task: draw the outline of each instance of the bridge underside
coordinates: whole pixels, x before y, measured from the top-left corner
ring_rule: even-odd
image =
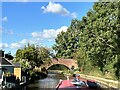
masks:
[[[50,69],[59,70],[61,69],[62,70],[66,69],[70,70],[71,68],[63,64],[54,64],[46,68],[47,70],[49,69],[52,70]]]

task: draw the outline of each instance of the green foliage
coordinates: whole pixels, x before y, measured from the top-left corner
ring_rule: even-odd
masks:
[[[58,57],[69,58],[73,58],[72,55],[71,51],[72,52],[75,52],[78,47],[79,49],[79,42],[78,44],[79,40],[79,33],[78,32],[79,28],[83,27],[79,24],[80,22],[76,19],[74,20],[72,20],[71,25],[68,29],[67,32],[62,32],[59,34],[58,35],[56,39],[55,38],[56,43],[53,47],[53,48],[56,52],[57,53],[56,56]]]
[[[71,21],[71,25],[69,27],[66,32],[62,32],[59,34],[58,35],[56,39],[56,43],[53,47],[57,54],[56,55],[57,57],[72,58],[76,59],[78,63],[78,66],[83,69],[88,71],[93,70],[96,68],[104,73],[107,71],[113,73],[115,73],[118,78],[120,75],[120,47],[119,49],[120,43],[120,14],[119,10],[120,8],[120,2],[95,2],[92,9],[88,11],[86,16],[83,17],[81,21],[76,19]]]
[[[21,65],[23,70],[30,69],[30,68],[39,67],[43,64],[45,64],[49,62],[50,60],[50,54],[49,50],[43,47],[39,47],[34,45],[35,44],[31,45],[29,44],[22,49],[18,49],[16,53],[16,57],[15,60],[12,61],[16,62],[20,62]]]
[[[108,65],[114,62],[116,62],[116,54],[118,50],[117,43],[117,14],[118,10],[117,7],[117,3],[113,3],[99,2],[98,4],[98,2],[94,4],[93,9],[94,10],[89,11],[89,14],[87,16],[87,22],[90,24],[86,25],[84,32],[83,30],[84,35],[85,33],[86,40],[82,41],[81,39],[81,43],[85,43],[86,44],[84,48],[88,57],[93,63],[94,66],[96,66],[100,67],[100,70],[104,72],[107,70],[110,71],[112,67],[107,68]],[[87,28],[87,33],[86,31]],[[82,38],[82,35],[81,36]]]
[[[22,71],[24,71],[31,68],[31,66],[30,61],[29,63],[27,59],[15,58],[14,57],[13,63],[18,63],[19,62],[22,68]]]

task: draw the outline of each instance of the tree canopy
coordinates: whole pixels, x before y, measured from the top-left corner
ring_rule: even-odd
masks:
[[[32,45],[29,44],[27,45],[22,49],[18,49],[16,53],[16,59],[15,57],[14,62],[20,62],[22,66],[22,67],[24,70],[33,68],[38,67],[39,67],[43,64],[48,63],[50,59],[50,53],[48,49],[43,47],[35,46],[34,44]]]
[[[120,40],[120,27],[119,18],[120,18],[118,14],[119,10],[119,6],[120,6],[118,2],[95,2],[92,9],[88,11],[86,16],[83,16],[82,20],[73,19],[71,22],[71,24],[67,30],[66,32],[62,32],[59,34],[58,35],[56,39],[55,38],[56,43],[53,47],[57,54],[56,55],[57,57],[72,58],[76,58],[78,62],[79,66],[83,66],[83,63],[87,65],[88,61],[92,66],[96,67],[96,66],[103,72],[108,71],[112,73],[115,73],[116,71],[116,76],[120,76],[118,68],[120,68],[120,66],[118,66],[118,64],[120,60],[120,50],[119,46]]]

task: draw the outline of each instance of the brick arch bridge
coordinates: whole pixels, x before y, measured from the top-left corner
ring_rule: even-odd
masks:
[[[46,66],[46,69],[48,69],[52,66],[58,64],[63,65],[70,69],[70,71],[73,65],[75,70],[76,69],[78,68],[77,62],[75,60],[71,59],[52,59],[50,64]]]

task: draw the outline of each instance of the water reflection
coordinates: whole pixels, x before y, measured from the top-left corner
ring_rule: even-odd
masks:
[[[24,86],[24,90],[25,90],[25,88],[28,90],[38,90],[43,89],[41,90],[45,89],[50,88],[48,89],[52,88],[50,89],[55,89],[55,88],[58,83],[60,79],[65,79],[65,77],[61,74],[48,74],[48,77],[44,79],[36,81],[36,82],[30,84],[25,87]]]

